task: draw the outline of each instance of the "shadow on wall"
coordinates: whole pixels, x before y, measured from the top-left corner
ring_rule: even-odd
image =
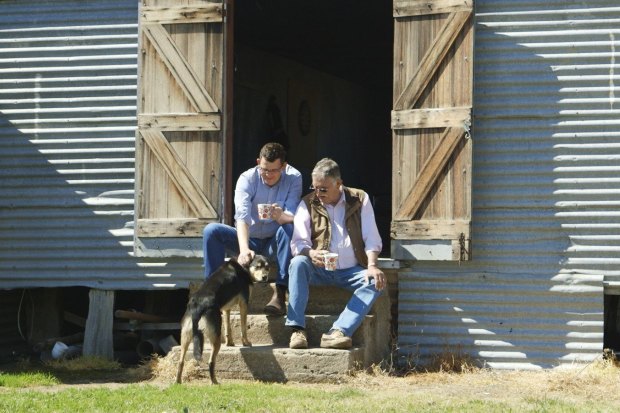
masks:
[[[591,13],[583,13],[583,2],[565,2],[555,12],[496,5],[490,2],[477,2],[473,203],[473,262],[447,263],[416,262],[411,272],[400,274],[399,345],[403,354],[428,359],[440,345],[453,350],[459,348],[493,368],[541,369],[581,361],[587,362],[601,356],[603,347],[603,279],[616,276],[613,266],[618,262],[618,238],[614,235],[620,223],[617,212],[619,184],[612,174],[617,170],[617,158],[613,154],[617,138],[613,92],[614,26],[611,15],[595,8],[607,2],[590,3]]]
[[[136,106],[137,30],[137,4],[128,2],[105,10],[96,1],[69,1],[25,5],[10,1],[3,2],[4,24],[0,37],[2,54],[6,59],[1,63],[0,100],[0,227],[0,279],[4,288],[68,286],[87,286],[101,288],[133,288],[174,287],[192,278],[201,278],[199,260],[179,261],[136,260],[133,256],[133,226]]]

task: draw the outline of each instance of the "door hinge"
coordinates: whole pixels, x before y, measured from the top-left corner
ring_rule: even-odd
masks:
[[[459,263],[466,260],[470,260],[471,259],[470,252],[467,246],[469,244],[469,240],[466,240],[464,233],[461,233],[459,239],[459,245],[460,249],[459,256]]]

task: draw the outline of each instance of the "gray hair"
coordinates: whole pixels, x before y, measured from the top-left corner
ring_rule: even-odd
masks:
[[[341,180],[341,175],[339,165],[333,160],[329,158],[323,158],[316,164],[312,172],[312,177],[320,179],[331,178],[335,180]]]

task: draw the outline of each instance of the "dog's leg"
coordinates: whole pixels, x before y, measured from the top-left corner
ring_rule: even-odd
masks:
[[[245,346],[252,346],[252,344],[249,340],[247,336],[247,321],[248,307],[248,303],[244,298],[239,299],[240,319],[241,332],[242,340],[242,344]]]
[[[207,312],[207,332],[209,340],[211,344],[211,351],[208,364],[210,379],[212,384],[219,384],[215,376],[215,362],[221,346],[221,333],[222,315],[220,311]]]
[[[199,328],[200,319],[202,316],[200,308],[193,308],[191,315],[192,326],[193,344],[194,348],[193,349],[194,359],[199,362],[202,360],[202,355],[204,343],[204,336],[203,331]]]
[[[184,366],[184,362],[185,358],[188,348],[189,344],[192,340],[192,328],[191,319],[189,316],[185,315],[182,320],[181,325],[182,325],[181,334],[181,351],[179,363],[177,371],[176,383],[182,383],[182,374]]]
[[[235,346],[233,338],[232,329],[230,323],[230,309],[226,309],[224,310],[223,311],[223,319],[224,329],[226,341],[226,346]]]
[[[215,376],[215,361],[220,349],[221,345],[221,335],[212,341],[212,349],[211,354],[209,360],[209,371],[211,383],[215,385],[219,384]]]

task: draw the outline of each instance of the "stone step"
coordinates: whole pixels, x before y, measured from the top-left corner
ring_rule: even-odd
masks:
[[[338,314],[344,309],[352,294],[352,293],[341,288],[326,286],[311,286],[309,298],[307,306],[306,314]],[[262,283],[256,283],[252,289],[249,305],[249,313],[263,313],[264,306],[268,303],[272,296],[274,289],[274,284]]]
[[[289,327],[285,326],[285,317],[266,316],[259,314],[249,314],[247,319],[248,329],[248,339],[254,344],[271,344],[284,347],[288,346],[292,331]],[[336,315],[310,315],[306,317],[306,330],[309,346],[317,348],[320,344],[321,335],[329,331],[337,317]],[[352,340],[354,346],[363,346],[367,342],[373,328],[375,315],[368,315],[365,319],[362,324],[353,335]],[[234,342],[239,345],[241,342],[241,335],[240,318],[239,314],[233,312],[231,315],[231,324]]]
[[[339,350],[316,348],[297,350],[270,345],[255,345],[251,347],[222,347],[216,360],[216,378],[221,382],[226,379],[240,379],[279,382],[295,381],[300,382],[334,382],[355,370],[359,370],[363,365],[364,350],[360,348],[353,348],[349,350]],[[186,362],[183,375],[183,381],[189,376],[194,376],[196,368],[190,345],[190,349],[186,355]],[[205,348],[202,361],[198,366],[201,371],[201,376],[208,377],[208,366],[209,350]],[[175,346],[166,357],[172,359],[173,364],[177,365],[180,358],[180,346]]]

